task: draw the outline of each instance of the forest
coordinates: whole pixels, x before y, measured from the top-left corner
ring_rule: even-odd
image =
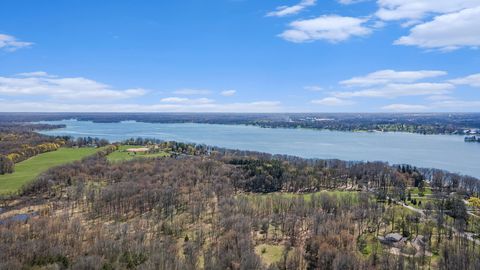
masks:
[[[82,147],[89,146],[102,147],[108,145],[108,141],[103,139],[89,137],[76,139],[67,136],[57,137],[48,136],[40,134],[34,131],[41,130],[46,130],[62,128],[65,125],[35,124],[27,123],[23,124],[15,123],[6,123],[4,122],[0,124],[0,175],[13,173],[15,170],[15,164],[40,154],[58,150],[61,146],[70,147]]]
[[[17,163],[39,154],[57,150],[63,145],[64,145],[69,138],[55,138],[39,134],[33,131],[41,129],[45,130],[58,128],[63,126],[57,125],[35,124],[18,124],[0,123],[0,175],[14,172],[15,163]]]
[[[22,188],[18,195],[0,197],[0,269],[480,269],[480,264],[478,203],[466,204],[479,200],[480,182],[474,178],[437,170],[421,169],[406,165],[394,166],[379,162],[349,162],[337,160],[313,160],[173,142],[164,142],[138,138],[127,141],[123,145],[144,145],[169,155],[151,158],[135,158],[125,161],[110,161],[107,156],[120,149],[119,145],[112,145],[83,160],[50,169]]]
[[[150,113],[0,113],[0,122],[24,122],[53,121],[75,119],[82,121],[91,121],[99,123],[109,123],[125,121],[134,121],[150,123],[192,123],[244,125],[253,125],[268,128],[299,128],[322,129],[344,131],[369,131],[392,132],[404,132],[424,134],[454,134],[467,135],[473,130],[480,130],[480,114],[476,113],[348,113],[231,113]]]

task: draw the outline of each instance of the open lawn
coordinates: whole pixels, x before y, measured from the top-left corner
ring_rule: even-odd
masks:
[[[264,194],[243,194],[240,196],[245,196],[252,199],[256,198],[259,199],[272,198],[276,197],[284,199],[288,199],[303,198],[306,202],[310,202],[313,196],[319,196],[323,194],[337,197],[338,198],[349,200],[354,203],[358,200],[358,196],[359,192],[355,191],[328,190],[325,190],[317,192],[309,193],[304,193],[298,194],[300,193],[279,192]]]
[[[415,188],[410,188],[409,191],[411,192],[412,196],[420,196],[421,194],[421,192],[420,192],[418,187],[413,187]],[[423,195],[426,196],[432,195],[432,189],[430,187],[426,187],[424,190]]]
[[[15,172],[12,174],[0,175],[0,194],[15,193],[25,184],[35,179],[39,175],[52,167],[72,162],[83,158],[89,156],[102,149],[103,148],[61,148],[56,151],[41,154],[19,163],[15,164]]]
[[[259,244],[261,245],[256,246],[255,248],[255,252],[262,260],[266,265],[269,265],[273,263],[277,262],[281,260],[284,247],[280,245]]]
[[[147,153],[130,153],[126,151],[127,149],[136,148],[144,148],[144,146],[143,146],[121,145],[118,150],[112,153],[108,156],[108,160],[112,162],[120,162],[130,160],[137,158],[148,158],[165,157],[169,156],[169,154],[165,152],[161,151],[158,153],[149,154]]]

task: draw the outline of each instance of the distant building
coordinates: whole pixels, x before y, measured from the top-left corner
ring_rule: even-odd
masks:
[[[480,137],[472,136],[468,136],[464,138],[465,142],[480,142]]]
[[[378,238],[381,243],[386,245],[390,245],[396,247],[400,247],[404,245],[407,238],[403,237],[401,234],[397,233],[390,233],[384,236],[385,237],[379,236]]]
[[[149,151],[151,149],[147,148],[132,148],[125,150],[130,153],[145,153]]]
[[[390,233],[385,236],[385,240],[392,242],[398,242],[402,240],[403,238],[403,236],[401,234],[397,233]]]

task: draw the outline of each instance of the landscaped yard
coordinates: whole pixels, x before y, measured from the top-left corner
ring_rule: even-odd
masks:
[[[16,192],[25,184],[35,179],[38,175],[52,167],[72,162],[83,158],[89,156],[102,149],[103,148],[60,148],[59,150],[38,155],[15,165],[15,172],[12,174],[0,175],[0,194],[12,193]]]
[[[108,156],[108,160],[112,162],[118,162],[130,160],[136,158],[146,158],[165,157],[170,155],[167,152],[161,151],[157,153],[151,153],[153,154],[145,153],[133,153],[127,152],[127,149],[140,148],[144,148],[144,146],[143,146],[121,145],[118,150],[112,153]]]

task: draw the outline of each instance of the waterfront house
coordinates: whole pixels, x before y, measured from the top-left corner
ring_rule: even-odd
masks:
[[[468,136],[464,138],[465,142],[480,142],[480,137],[477,138],[476,136]]]

